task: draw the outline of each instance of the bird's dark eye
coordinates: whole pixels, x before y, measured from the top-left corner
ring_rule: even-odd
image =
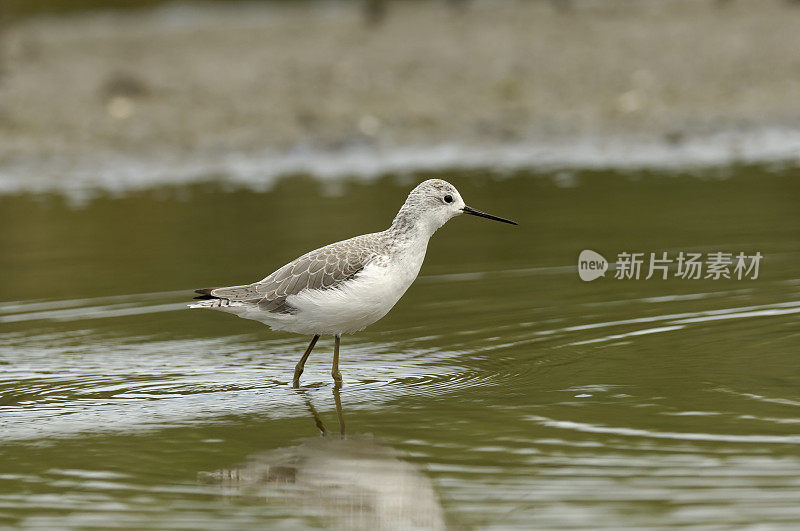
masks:
[[[448,194],[449,195],[445,195],[444,198],[443,198],[446,203],[452,203],[453,201],[453,200],[452,196]]]

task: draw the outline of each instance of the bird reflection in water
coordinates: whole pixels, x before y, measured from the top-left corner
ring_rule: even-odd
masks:
[[[380,440],[366,435],[346,435],[339,388],[333,390],[339,427],[339,435],[330,433],[305,390],[298,390],[311,414],[321,436],[307,439],[295,446],[276,449],[252,455],[240,466],[200,474],[206,482],[219,484],[229,496],[259,497],[269,503],[281,503],[300,510],[304,516],[323,519],[334,527],[353,529],[386,529],[413,528],[442,529],[446,527],[443,512],[430,480],[417,466],[404,460],[402,453]]]

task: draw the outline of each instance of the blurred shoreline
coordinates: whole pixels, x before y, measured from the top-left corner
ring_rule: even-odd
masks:
[[[151,186],[221,179],[254,188],[265,188],[281,176],[301,173],[327,178],[448,169],[673,168],[768,162],[800,162],[800,9],[786,1],[587,0],[559,10],[550,2],[472,2],[456,9],[444,2],[394,2],[379,23],[366,24],[359,3],[235,4],[169,4],[143,11],[76,14],[22,20],[2,31],[3,74],[0,78],[0,194],[47,191],[81,195],[95,189],[119,192]]]

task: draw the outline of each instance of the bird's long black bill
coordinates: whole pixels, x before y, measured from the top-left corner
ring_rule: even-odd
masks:
[[[480,217],[498,221],[514,225],[519,225],[515,222],[501,217],[495,216],[468,206],[464,206],[462,209],[465,213]]]

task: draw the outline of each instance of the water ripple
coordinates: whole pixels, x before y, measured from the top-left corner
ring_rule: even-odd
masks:
[[[794,435],[759,435],[750,434],[746,435],[730,434],[690,433],[669,432],[625,427],[613,427],[580,422],[557,420],[539,416],[529,416],[528,420],[550,427],[588,433],[609,434],[630,437],[641,437],[655,439],[668,439],[692,441],[701,441],[761,444],[800,444],[800,434]]]

